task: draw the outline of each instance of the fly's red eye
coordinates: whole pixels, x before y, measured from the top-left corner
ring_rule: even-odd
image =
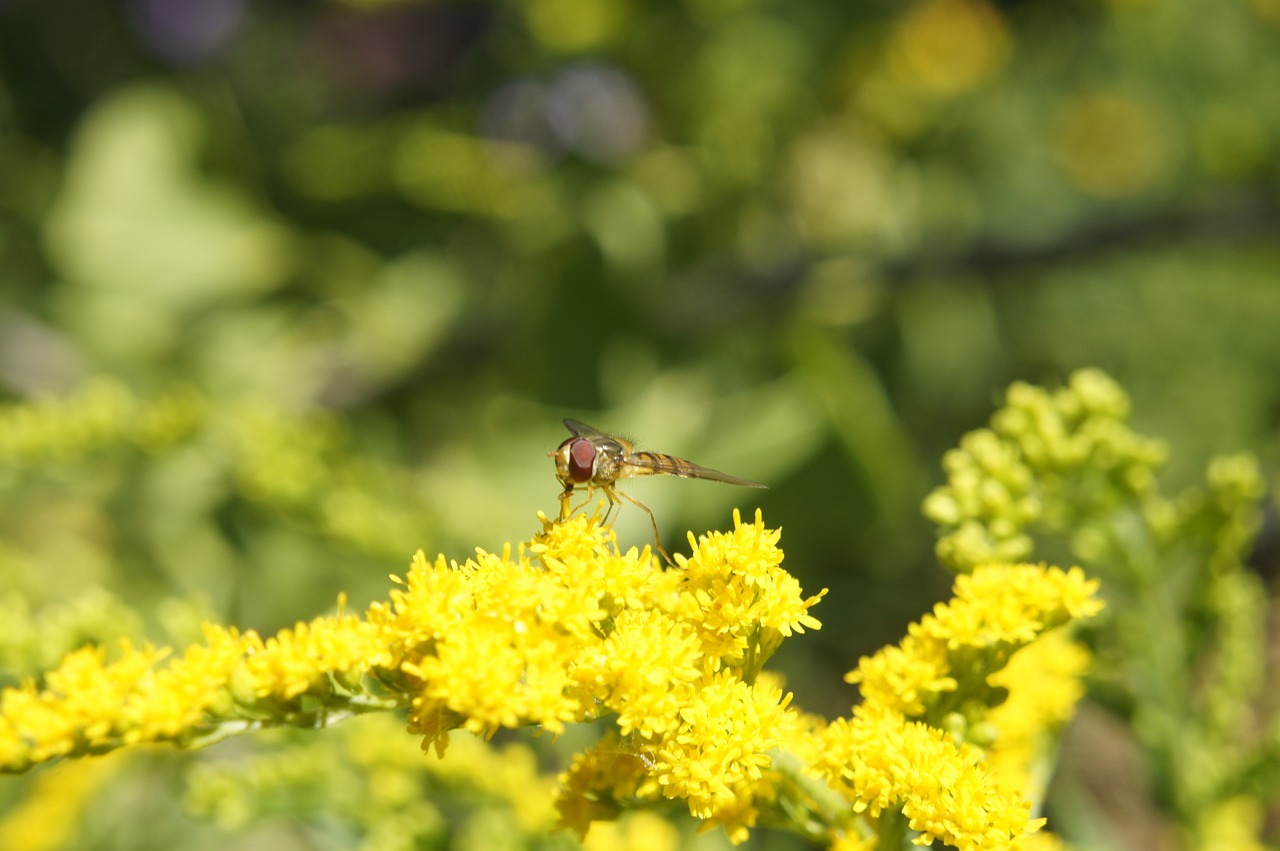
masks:
[[[576,483],[581,484],[590,481],[594,474],[596,458],[596,448],[590,441],[579,438],[575,438],[570,441],[568,454],[570,478]]]

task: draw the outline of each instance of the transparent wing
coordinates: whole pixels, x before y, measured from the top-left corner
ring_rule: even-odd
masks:
[[[569,418],[564,418],[563,423],[573,436],[589,438],[593,436],[607,436],[606,433],[589,425],[575,419]]]

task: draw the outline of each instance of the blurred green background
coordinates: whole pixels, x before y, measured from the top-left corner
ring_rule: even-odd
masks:
[[[1058,383],[1077,366],[1102,366],[1133,394],[1136,428],[1172,442],[1171,485],[1196,479],[1210,453],[1253,450],[1274,478],[1280,439],[1280,0],[924,0],[896,3],[743,0],[447,2],[195,0],[3,0],[0,4],[0,395],[7,404],[65,397],[106,376],[133,399],[199,398],[195,435],[162,448],[109,445],[72,458],[0,464],[0,571],[12,621],[30,627],[25,651],[8,650],[11,679],[50,663],[75,640],[128,634],[183,641],[201,616],[268,631],[324,611],[344,589],[357,609],[380,596],[417,548],[458,558],[529,538],[558,503],[550,451],[565,437],[565,415],[635,436],[641,445],[769,484],[767,492],[655,478],[625,487],[655,511],[670,550],[691,530],[727,527],[734,505],[782,528],[788,567],[808,590],[833,589],[816,613],[825,629],[788,642],[777,659],[805,708],[842,714],[855,693],[839,677],[947,591],[918,503],[941,478],[940,455],[988,417],[1010,380]],[[623,545],[649,543],[648,518],[626,506],[616,526]],[[76,610],[111,613],[60,642],[31,624],[76,622]]]

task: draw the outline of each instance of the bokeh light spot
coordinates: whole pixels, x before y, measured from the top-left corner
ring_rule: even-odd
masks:
[[[1054,146],[1059,166],[1076,187],[1091,194],[1106,197],[1122,197],[1134,195],[1148,188],[1163,171],[1167,160],[1167,153],[1158,121],[1147,107],[1133,98],[1116,92],[1098,92],[1076,98],[1065,105],[1058,115],[1054,133]]]
[[[580,52],[600,47],[612,40],[622,29],[627,17],[627,9],[620,0],[532,0],[522,5],[530,31],[536,39],[549,49],[564,52]]]
[[[890,63],[896,74],[905,84],[940,96],[952,96],[972,91],[990,80],[1003,66],[1009,51],[1009,39],[1003,19],[995,9],[980,0],[928,0],[914,8],[903,20],[889,48]]]

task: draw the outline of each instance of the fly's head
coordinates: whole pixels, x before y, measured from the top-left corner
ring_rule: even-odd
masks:
[[[552,455],[555,461],[557,478],[568,492],[577,486],[589,483],[596,476],[601,455],[594,444],[584,437],[574,436],[562,442]]]

